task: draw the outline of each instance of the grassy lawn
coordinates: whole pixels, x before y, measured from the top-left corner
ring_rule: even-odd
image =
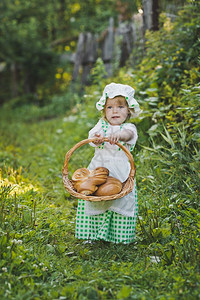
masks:
[[[62,170],[65,154],[75,143],[87,137],[88,130],[92,125],[86,123],[82,118],[65,116],[49,119],[42,119],[34,117],[28,112],[22,116],[14,111],[1,110],[0,144],[1,181],[0,226],[0,296],[1,300],[14,299],[24,300],[35,299],[143,299],[200,299],[199,252],[200,239],[199,234],[200,222],[197,196],[194,191],[197,187],[189,186],[190,192],[185,188],[179,192],[179,187],[173,186],[173,193],[170,189],[170,182],[174,181],[177,174],[175,169],[168,175],[159,164],[153,164],[153,157],[147,158],[145,150],[136,150],[135,159],[138,171],[137,176],[139,191],[139,217],[137,225],[137,237],[135,243],[128,245],[116,245],[99,241],[94,243],[78,240],[74,237],[77,200],[72,198],[65,190],[62,181]],[[71,161],[70,171],[82,166],[87,166],[92,150],[86,146],[85,150],[80,149]]]

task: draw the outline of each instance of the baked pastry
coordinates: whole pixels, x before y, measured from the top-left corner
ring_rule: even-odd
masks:
[[[106,180],[109,174],[109,170],[103,167],[99,167],[91,171],[87,170],[89,169],[83,168],[77,169],[72,176],[72,182],[74,186],[74,187],[77,191],[78,192],[85,195],[90,195],[94,193],[98,188],[98,186],[106,182]]]
[[[90,172],[87,168],[82,168],[78,169],[74,172],[72,176],[72,180],[73,182],[85,180],[85,178],[87,178],[89,176]]]
[[[97,190],[95,191],[94,195],[97,196],[108,196],[120,193],[122,189],[122,183],[117,179],[113,177],[109,176],[108,175],[106,182],[99,186]]]

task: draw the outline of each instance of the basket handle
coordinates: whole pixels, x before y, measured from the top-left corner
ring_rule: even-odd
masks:
[[[75,150],[82,146],[86,144],[91,143],[96,141],[96,138],[92,138],[90,139],[85,139],[79,142],[75,145],[66,153],[63,169],[63,175],[67,175],[68,177],[68,163],[71,156]],[[123,150],[127,156],[129,160],[131,167],[129,175],[130,177],[134,177],[136,172],[135,163],[134,165],[133,157],[129,150],[127,150],[127,148],[121,144],[117,142],[118,143],[114,143]],[[105,142],[109,142],[109,140],[108,138],[104,138],[103,141]]]

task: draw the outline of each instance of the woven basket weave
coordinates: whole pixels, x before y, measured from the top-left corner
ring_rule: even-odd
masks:
[[[130,171],[129,175],[127,179],[122,185],[122,189],[120,193],[108,196],[97,196],[91,195],[87,196],[77,192],[74,188],[73,185],[72,180],[69,179],[68,164],[71,156],[75,150],[84,145],[96,141],[96,137],[91,139],[86,139],[81,141],[71,148],[66,154],[63,169],[63,182],[66,190],[73,196],[80,199],[91,201],[103,201],[112,200],[116,199],[121,198],[129,193],[133,190],[134,184],[134,179],[136,170],[135,167],[132,154],[121,144],[120,143],[116,143],[117,147],[118,146],[124,151],[128,158],[130,163],[131,168]],[[108,138],[104,138],[104,142],[108,142]]]

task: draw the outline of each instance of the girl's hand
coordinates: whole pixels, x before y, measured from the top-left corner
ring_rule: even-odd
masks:
[[[127,142],[133,138],[133,132],[131,130],[127,129],[122,129],[124,130],[120,130],[114,133],[113,133],[108,137],[110,144],[115,144],[120,141]]]
[[[102,144],[104,140],[103,141],[104,137],[99,134],[95,134],[96,139],[93,143],[96,145],[98,145]]]
[[[116,144],[121,138],[121,132],[119,131],[120,132],[116,132],[110,135],[108,138],[111,145]]]

